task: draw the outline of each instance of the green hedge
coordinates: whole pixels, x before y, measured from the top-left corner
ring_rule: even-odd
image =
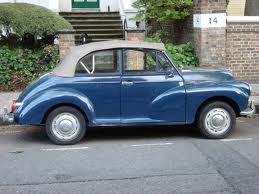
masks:
[[[59,55],[57,46],[46,46],[46,47],[34,50],[17,48],[15,49],[10,49],[6,46],[0,46],[0,91],[8,91],[21,90],[25,88],[30,82],[44,72],[48,72],[56,66],[59,61]]]
[[[56,14],[50,10],[41,6],[23,3],[0,3],[0,26],[2,25],[6,31],[11,29],[16,34],[21,37],[27,34],[31,34],[35,36],[42,36],[44,33],[51,34],[63,29],[73,29],[70,23],[60,16]]]
[[[165,46],[168,52],[171,56],[171,57],[176,63],[179,67],[195,67],[199,66],[199,61],[197,57],[195,56],[194,52],[194,48],[191,42],[187,42],[187,43],[176,45],[175,45],[172,43],[166,43]],[[149,37],[145,38],[146,43],[147,42],[161,42],[161,39],[157,38],[148,38]]]

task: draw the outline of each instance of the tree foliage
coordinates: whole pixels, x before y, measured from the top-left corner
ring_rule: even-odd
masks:
[[[72,29],[71,24],[65,20],[65,19],[46,8],[39,6],[30,4],[22,3],[0,3],[0,24],[7,33],[12,32],[21,37],[27,34],[31,34],[35,36],[41,36],[44,34],[52,34],[59,30],[66,29]]]
[[[164,22],[183,19],[188,16],[190,15],[190,7],[192,6],[193,2],[192,0],[158,0],[160,1],[154,0],[137,0],[137,1],[133,3],[133,5],[138,11],[137,15],[135,19],[138,20],[148,20],[146,21],[154,20],[158,22]]]

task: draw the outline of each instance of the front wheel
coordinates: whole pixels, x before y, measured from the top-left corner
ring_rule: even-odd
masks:
[[[46,131],[48,136],[50,140],[56,144],[63,145],[70,145],[78,143],[84,136],[86,131],[86,122],[84,117],[80,111],[72,107],[67,106],[63,106],[55,109],[48,115],[46,122]]]
[[[230,106],[226,103],[218,101],[207,104],[205,107],[204,106],[200,113],[198,119],[198,126],[203,135],[204,135],[208,138],[215,139],[219,139],[227,137],[235,128],[236,124],[236,115],[232,107]]]

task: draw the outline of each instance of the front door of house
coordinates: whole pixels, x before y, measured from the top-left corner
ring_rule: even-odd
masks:
[[[99,8],[99,1],[101,0],[72,0],[72,8]]]

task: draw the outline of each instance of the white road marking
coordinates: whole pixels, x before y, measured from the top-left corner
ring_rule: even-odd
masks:
[[[62,151],[77,150],[84,150],[90,148],[88,147],[65,147],[63,148],[51,148],[41,149],[41,151]]]
[[[20,133],[24,131],[22,130],[13,130],[9,131],[4,131],[0,132],[0,134],[11,134]]]
[[[155,143],[151,144],[140,144],[130,145],[131,147],[135,147],[148,146],[162,146],[167,145],[171,145],[174,143]]]
[[[235,139],[221,139],[220,141],[226,142],[237,141],[250,141],[254,139],[251,138],[239,138]]]

